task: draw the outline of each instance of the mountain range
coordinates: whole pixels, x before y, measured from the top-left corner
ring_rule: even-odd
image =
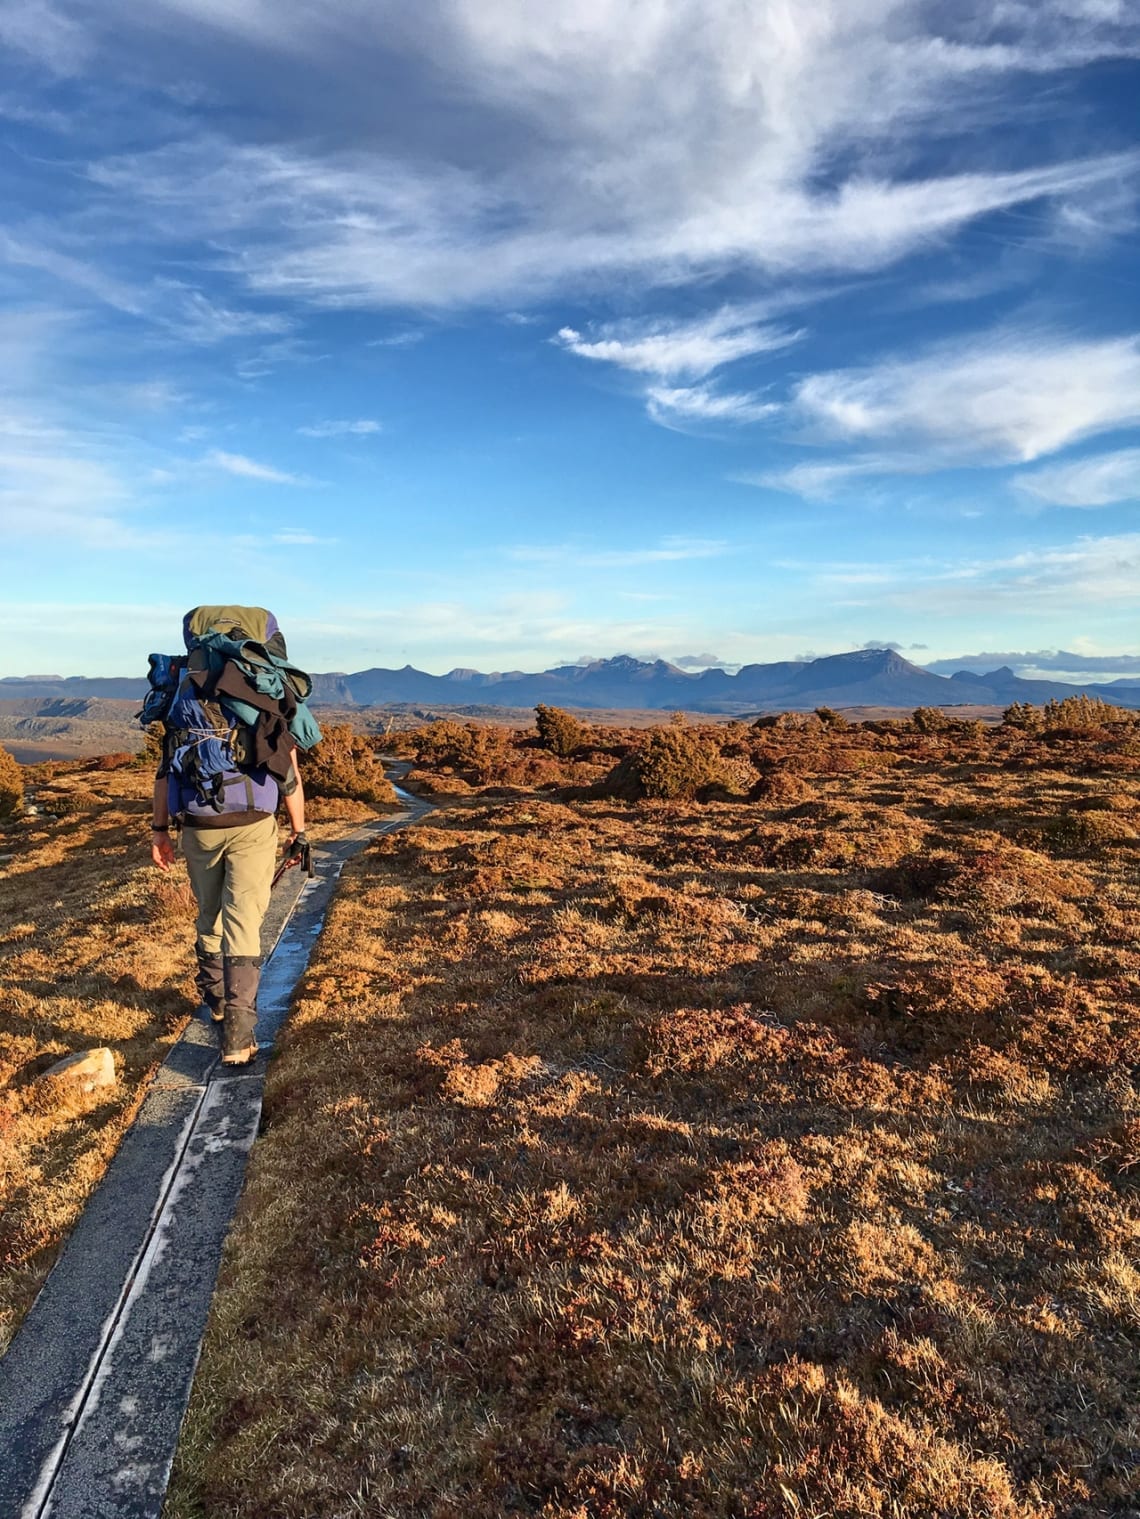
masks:
[[[519,671],[486,673],[460,668],[438,677],[408,666],[395,670],[375,668],[354,673],[314,674],[313,705],[370,706],[378,705],[531,707],[539,703],[587,709],[654,709],[729,714],[777,710],[810,710],[816,707],[1006,705],[1014,701],[1040,703],[1085,691],[1120,706],[1140,709],[1140,683],[1076,684],[1053,680],[1024,680],[1007,665],[981,675],[961,670],[947,677],[914,665],[890,649],[869,649],[802,661],[743,665],[735,675],[718,668],[691,674],[663,660],[644,661],[625,655],[530,673]],[[145,679],[37,676],[0,678],[0,698],[141,698],[146,689]]]

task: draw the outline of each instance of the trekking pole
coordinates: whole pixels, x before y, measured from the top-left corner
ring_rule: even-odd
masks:
[[[306,841],[301,847],[297,863],[311,880],[314,875],[311,845]],[[271,883],[271,891],[291,867],[291,863],[295,857],[288,852],[275,873]]]

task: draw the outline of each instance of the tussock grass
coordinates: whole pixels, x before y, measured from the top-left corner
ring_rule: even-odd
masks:
[[[1096,838],[1049,826],[1057,816],[1136,818],[1136,760],[1127,734],[1042,744],[1022,731],[837,729],[818,720],[721,734],[753,771],[754,800],[633,803],[580,795],[469,798],[378,844],[349,866],[268,1081],[266,1124],[228,1251],[166,1513],[258,1519],[375,1514],[435,1519],[826,1516],[1091,1517],[1140,1509],[1137,1346],[1140,1282],[1135,1263],[1140,1107],[1131,1076],[1140,1059],[1137,842],[1118,829]],[[439,735],[440,768],[474,764],[461,730]],[[756,784],[782,772],[798,785]]]

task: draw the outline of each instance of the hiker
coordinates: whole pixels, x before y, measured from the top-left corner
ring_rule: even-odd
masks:
[[[307,855],[303,790],[297,760],[297,746],[311,747],[321,732],[303,704],[312,686],[307,676],[288,663],[283,639],[272,615],[259,608],[201,607],[185,615],[183,628],[188,657],[151,655],[151,688],[140,717],[144,723],[163,720],[165,731],[153,795],[152,860],[164,872],[175,861],[171,825],[181,826],[183,850],[198,911],[196,929],[197,984],[212,1020],[222,1024],[222,1064],[247,1065],[256,1057],[256,1000],[261,968],[261,929],[274,878],[278,838],[276,813],[282,800],[291,830],[283,864],[292,869]]]

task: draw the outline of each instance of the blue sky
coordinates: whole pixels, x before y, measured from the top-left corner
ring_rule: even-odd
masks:
[[[196,601],[251,601],[276,609],[300,662],[321,670],[387,665],[532,669],[616,652],[738,664],[893,642],[918,663],[995,650],[1025,670],[1067,668],[1140,674],[1140,278],[1136,266],[1140,12],[1133,0],[798,0],[426,0],[396,5],[370,0],[6,0],[0,18],[0,501],[5,590],[0,606],[0,673],[129,673],[176,640],[179,614]]]

